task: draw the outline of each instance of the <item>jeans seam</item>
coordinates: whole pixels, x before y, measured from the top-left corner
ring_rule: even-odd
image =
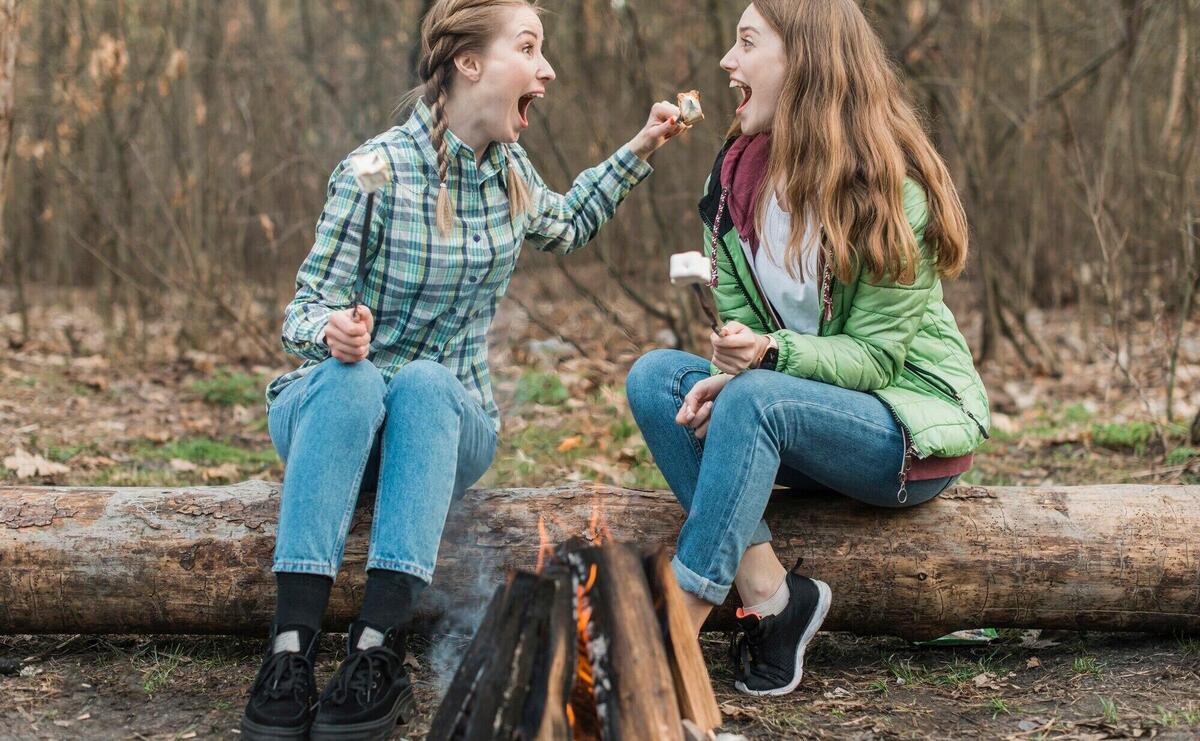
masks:
[[[764,430],[767,414],[777,407],[791,403],[811,407],[827,407],[803,400],[779,400],[755,409],[755,437]],[[725,544],[729,538],[734,523],[730,513],[736,509],[736,503],[742,497],[724,497],[724,506],[719,515],[718,522],[724,523],[717,541],[719,545]],[[832,407],[828,408],[843,416],[869,425],[885,432],[893,431],[873,422]],[[748,461],[742,470],[753,470],[758,444],[751,444]],[[714,558],[709,558],[703,573],[711,573],[714,565]],[[721,550],[719,546],[709,552],[714,556],[720,556]],[[697,495],[693,492],[693,504]],[[702,573],[687,567],[697,574]],[[756,519],[755,530],[759,526]],[[697,489],[700,483],[697,479]],[[678,550],[682,553],[682,547]]]
[[[431,581],[433,572],[411,561],[397,559],[375,558],[370,558],[366,564],[366,569],[384,569],[394,571],[399,571],[413,575],[426,581]]]
[[[697,372],[695,368],[685,367],[678,370],[672,382],[671,392],[677,404],[676,409],[681,407],[684,400],[681,391],[682,380],[688,373]],[[684,424],[685,433],[692,447],[694,453],[698,462],[703,456],[703,448],[693,429]]]
[[[338,565],[340,564],[353,515],[361,489],[362,481],[374,443],[374,438],[377,434],[386,414],[386,406],[374,420],[371,442],[366,448],[358,467],[358,472],[354,481],[351,496],[347,497],[332,555]],[[374,518],[371,526],[374,528]]]
[[[729,516],[735,507],[735,497],[724,497],[724,506],[718,519],[719,522],[724,522],[720,536],[717,540],[718,547],[714,548],[709,551],[713,556],[719,556],[721,550],[720,546],[728,540],[733,523],[733,518]],[[752,470],[757,450],[757,445],[750,446],[749,460],[743,470]],[[711,573],[714,559],[710,556],[703,573]],[[696,492],[693,492],[693,509],[695,508]],[[688,567],[689,569],[698,574],[702,573]],[[700,480],[698,476],[697,483],[698,490]],[[677,551],[682,552],[682,545]],[[754,527],[757,528],[757,520]],[[736,574],[736,564],[734,570]]]

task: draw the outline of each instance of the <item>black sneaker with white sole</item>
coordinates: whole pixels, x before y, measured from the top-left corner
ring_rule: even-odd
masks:
[[[241,737],[250,741],[278,741],[307,739],[317,697],[313,668],[320,634],[302,626],[272,626],[264,661],[254,681],[241,723]]]
[[[311,730],[311,740],[316,741],[346,740],[365,741],[387,739],[398,725],[405,725],[413,719],[416,708],[412,685],[405,663],[406,634],[396,628],[381,630],[361,620],[351,624],[348,637],[348,656],[341,664],[321,696]]]
[[[764,617],[738,609],[737,621],[740,632],[733,645],[735,669],[735,688],[744,693],[756,696],[776,696],[791,693],[802,680],[805,649],[819,629],[828,612],[831,602],[831,590],[825,583],[789,572],[786,578],[790,594],[788,604],[780,614]]]

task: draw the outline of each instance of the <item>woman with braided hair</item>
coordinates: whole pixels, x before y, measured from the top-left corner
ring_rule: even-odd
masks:
[[[538,249],[565,255],[590,241],[635,185],[650,174],[646,158],[681,130],[675,105],[654,103],[646,125],[611,157],[579,175],[567,194],[548,189],[516,141],[528,126],[528,109],[556,76],[542,52],[543,30],[536,8],[525,0],[437,0],[422,23],[421,81],[408,120],[361,145],[332,174],[314,245],[299,271],[295,298],[286,309],[282,338],[286,350],[305,359],[299,368],[273,381],[267,391],[270,434],[286,465],[273,567],[277,582],[277,606],[266,657],[253,686],[242,724],[243,738],[383,738],[413,715],[412,687],[404,664],[406,627],[421,589],[431,580],[445,520],[450,504],[485,473],[493,458],[500,421],[488,374],[486,334],[525,240]],[[318,699],[313,671],[320,627],[359,491],[376,491],[363,607],[349,630],[348,655]],[[351,160],[362,155],[376,156],[388,165],[386,183],[370,200],[353,175]],[[367,265],[359,277],[360,252]]]

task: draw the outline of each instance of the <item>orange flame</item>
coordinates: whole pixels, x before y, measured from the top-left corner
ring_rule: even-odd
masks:
[[[577,679],[583,690],[586,697],[591,698],[594,687],[594,677],[588,644],[590,618],[592,614],[592,608],[587,597],[595,583],[598,573],[597,566],[591,563],[586,583],[576,586],[577,624]],[[566,713],[573,732],[577,732],[576,713],[569,700],[566,707]]]
[[[539,550],[538,552],[535,573],[541,574],[543,570],[547,557],[553,553],[553,547],[550,541],[545,523],[545,517],[539,516],[538,524],[539,540]]]
[[[585,535],[589,541],[593,541],[597,545],[602,545],[605,541],[612,540],[613,537],[609,528],[603,505],[597,495],[593,500],[592,511],[589,521],[588,528]]]

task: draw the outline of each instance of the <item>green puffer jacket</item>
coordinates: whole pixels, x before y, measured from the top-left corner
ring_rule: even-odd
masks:
[[[718,281],[712,291],[721,319],[738,321],[759,334],[771,333],[780,346],[776,371],[874,394],[891,409],[909,437],[910,452],[918,458],[961,456],[972,452],[987,438],[990,419],[987,396],[964,339],[948,307],[944,304],[942,285],[932,260],[932,251],[923,238],[927,217],[925,192],[914,180],[905,181],[904,206],[923,258],[911,286],[885,280],[875,284],[868,273],[847,284],[835,279],[823,259],[819,260],[824,310],[818,335],[804,335],[785,329],[774,310],[763,298],[728,212],[723,208],[719,174],[725,151],[721,152],[699,207],[705,226],[705,254],[716,248]],[[720,239],[711,238],[716,221]]]

